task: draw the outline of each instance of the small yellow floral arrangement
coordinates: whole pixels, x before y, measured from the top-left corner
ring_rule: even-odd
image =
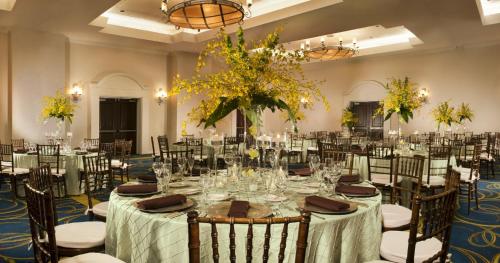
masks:
[[[462,103],[456,111],[456,118],[457,122],[461,124],[466,120],[467,120],[471,123],[474,116],[474,114],[469,104],[463,103]]]
[[[389,120],[393,113],[399,114],[400,120],[408,123],[409,119],[413,119],[413,112],[418,109],[423,105],[424,99],[419,95],[419,91],[417,89],[417,84],[410,81],[406,76],[403,80],[401,79],[392,78],[386,85],[387,94],[383,101],[380,102],[380,107],[375,112],[375,116],[381,115],[385,115],[385,120]]]
[[[249,158],[252,160],[257,159],[255,158],[259,157],[259,151],[257,149],[251,148],[249,151]]]
[[[352,107],[348,107],[344,109],[342,113],[342,117],[341,122],[343,127],[347,127],[350,131],[358,121],[358,119],[352,111]]]
[[[245,41],[242,27],[240,27],[234,40],[222,30],[217,36],[216,40],[209,42],[199,57],[194,76],[190,79],[182,79],[179,75],[175,78],[172,91],[173,95],[182,93],[184,99],[188,99],[193,95],[200,95],[204,97],[201,101],[188,115],[189,120],[207,128],[211,126],[215,127],[216,123],[238,108],[253,123],[248,132],[255,136],[261,123],[261,114],[266,109],[285,112],[288,120],[294,124],[304,116],[301,110],[301,99],[307,98],[309,102],[322,101],[326,108],[329,109],[329,104],[317,86],[318,82],[307,80],[304,75],[301,64],[309,59],[300,51],[291,52],[285,49],[279,42],[280,29],[267,35],[265,39],[248,45]],[[224,66],[220,71],[207,73],[205,70],[208,57]]]
[[[438,130],[440,129],[440,125],[442,124],[446,124],[447,126],[451,126],[453,122],[456,122],[454,111],[454,107],[450,106],[448,101],[444,101],[446,102],[439,103],[436,108],[432,111],[432,114],[438,126]]]
[[[76,107],[67,96],[64,95],[62,91],[57,91],[55,96],[47,96],[43,98],[44,104],[41,114],[42,119],[45,120],[52,118],[55,118],[63,121],[66,119],[71,123],[74,116],[74,112]]]

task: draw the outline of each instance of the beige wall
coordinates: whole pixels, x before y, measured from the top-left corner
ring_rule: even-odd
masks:
[[[9,108],[9,96],[8,73],[8,61],[9,57],[8,46],[8,33],[0,33],[0,141],[4,142],[10,140],[10,131],[9,116],[8,112]]]
[[[28,140],[40,143],[44,141],[44,135],[47,130],[54,129],[56,123],[50,122],[44,125],[41,120],[40,115],[42,104],[42,98],[50,94],[54,94],[58,89],[63,89],[66,85],[66,75],[67,71],[66,56],[67,37],[61,35],[17,29],[11,32],[11,69],[10,74],[12,81],[11,85],[12,91],[11,101],[12,103],[12,138],[24,138]]]
[[[142,118],[139,122],[140,131],[138,135],[139,151],[143,153],[151,152],[150,136],[157,136],[165,133],[166,113],[166,104],[159,105],[156,101],[154,96],[158,89],[167,87],[167,72],[166,55],[158,53],[148,53],[135,50],[130,50],[70,43],[70,83],[81,82],[84,87],[83,99],[78,103],[79,107],[77,111],[75,121],[71,128],[74,135],[75,142],[79,143],[84,137],[98,137],[99,124],[98,117],[98,97],[139,98],[141,102],[140,107]],[[92,112],[97,113],[92,116]]]

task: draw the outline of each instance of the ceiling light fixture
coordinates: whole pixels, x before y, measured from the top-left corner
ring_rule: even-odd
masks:
[[[352,47],[343,46],[342,38],[339,38],[339,45],[326,45],[325,37],[321,37],[321,45],[318,47],[310,49],[305,51],[305,53],[309,58],[321,60],[334,60],[346,58],[349,58],[357,54],[358,48],[356,45],[356,38],[353,41]]]
[[[251,14],[249,9],[253,3],[253,0],[246,0],[247,12],[244,8],[242,2],[235,0],[162,0],[161,10],[166,16],[169,22],[176,26],[176,28],[206,29],[210,29],[224,27],[232,24],[241,23],[245,17],[250,17]]]

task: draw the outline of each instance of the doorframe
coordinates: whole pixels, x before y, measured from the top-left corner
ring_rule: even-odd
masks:
[[[90,83],[89,94],[89,108],[88,123],[90,123],[90,136],[93,138],[98,138],[100,133],[100,98],[111,98],[136,99],[138,100],[137,109],[137,130],[136,149],[138,154],[143,154],[146,147],[150,141],[150,131],[146,128],[149,127],[149,119],[146,114],[150,112],[150,108],[152,103],[151,95],[152,91],[149,87],[143,85],[135,79],[124,73],[113,73],[97,81]],[[106,82],[114,79],[115,78],[125,78],[135,84],[135,87],[131,88],[126,88],[106,87]]]

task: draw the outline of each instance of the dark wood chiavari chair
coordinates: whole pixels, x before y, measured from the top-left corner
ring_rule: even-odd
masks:
[[[471,161],[467,163],[463,163],[461,167],[458,167],[458,172],[460,172],[460,184],[466,186],[467,188],[468,212],[469,215],[470,211],[470,206],[472,197],[474,192],[476,205],[476,209],[479,209],[479,200],[477,192],[478,190],[478,182],[480,178],[479,172],[480,170],[480,162],[481,146],[480,144],[476,144],[473,151],[474,153]]]
[[[63,197],[61,189],[61,186],[64,187],[64,196],[67,196],[66,171],[64,167],[65,162],[65,158],[61,158],[60,151],[60,145],[37,145],[37,155],[38,167],[45,165],[49,165],[51,168],[51,174],[54,176],[53,180],[56,184],[59,197]]]
[[[322,143],[322,148],[321,157],[322,162],[325,162],[325,159],[330,158],[335,162],[340,162],[343,168],[342,175],[355,175],[359,174],[358,169],[354,170],[354,154],[341,145],[334,145],[330,143]]]
[[[21,181],[27,177],[29,173],[29,169],[22,168],[16,167],[14,155],[14,149],[13,145],[9,144],[0,144],[0,174],[8,176],[10,181],[11,186],[11,190],[13,194],[13,200],[15,201],[18,196],[18,182]]]
[[[16,152],[25,152],[26,150],[25,144],[25,140],[23,139],[13,139],[12,138],[11,143],[13,147],[13,151]]]
[[[451,151],[451,146],[430,146],[428,154],[427,163],[426,177],[423,183],[433,194],[437,188],[444,188],[445,182],[445,178],[448,172],[448,166],[450,165]]]
[[[116,150],[115,143],[113,142],[111,143],[100,143],[99,148],[99,154],[110,155],[112,159],[113,158],[116,156]]]
[[[194,152],[193,148],[188,150],[172,150],[167,154],[168,158],[170,158],[172,165],[172,173],[174,173],[179,170],[178,163],[179,158],[185,158],[186,160],[190,158],[193,158]]]
[[[165,157],[167,157],[169,152],[170,151],[169,146],[168,138],[164,135],[160,136],[158,136],[157,139],[159,147],[160,159],[161,162],[165,162]]]
[[[150,138],[152,149],[152,154],[153,162],[156,162],[161,160],[161,155],[158,153],[156,153],[156,149],[155,145],[154,138],[152,135]]]
[[[383,233],[380,251],[381,257],[387,260],[398,262],[404,261],[412,263],[415,262],[422,262],[429,263],[437,261],[443,263],[447,261],[448,252],[450,241],[451,227],[453,220],[456,207],[457,192],[456,188],[451,187],[450,189],[436,195],[428,196],[423,197],[419,195],[415,196],[412,203],[412,214],[410,226],[410,232],[404,231],[388,231]],[[406,259],[400,257],[406,253]]]
[[[231,262],[233,263],[237,261],[236,248],[236,243],[235,224],[249,225],[246,237],[246,262],[252,262],[255,256],[253,252],[253,228],[260,225],[265,225],[266,227],[264,242],[264,249],[262,257],[262,262],[268,262],[271,236],[271,227],[274,225],[283,225],[279,252],[277,262],[284,262],[288,233],[288,225],[291,223],[299,223],[297,238],[295,257],[295,262],[306,262],[305,255],[306,257],[307,242],[310,220],[310,212],[301,212],[301,216],[294,217],[274,218],[218,218],[198,217],[197,211],[192,211],[188,213],[188,227],[189,241],[188,245],[189,249],[189,261],[192,263],[200,263],[200,223],[205,224],[210,224],[211,228],[212,244],[212,258],[214,262]],[[230,248],[230,259],[220,259],[219,252],[217,225],[229,225],[230,232],[229,236]]]
[[[224,137],[223,150],[223,155],[225,155],[229,153],[234,154],[238,154],[239,149],[239,141],[237,137],[233,137],[229,136],[230,137]]]
[[[115,148],[117,152],[116,153],[116,159],[112,159],[111,164],[111,166],[112,170],[117,172],[120,176],[121,182],[124,183],[124,175],[126,178],[128,182],[129,180],[129,169],[131,166],[130,160],[133,142],[131,141],[123,141],[119,142],[115,142],[116,147]],[[113,175],[115,174],[113,171]]]
[[[425,157],[421,156],[405,157],[396,155],[395,163],[394,178],[390,195],[390,204],[383,204],[381,208],[383,221],[383,231],[396,230],[404,230],[410,228],[410,223],[412,211],[409,207],[412,197],[420,194],[420,190],[422,183],[422,178],[424,167]]]
[[[85,185],[85,193],[87,194],[88,202],[88,213],[91,220],[95,219],[106,222],[108,202],[101,202],[95,205],[93,200],[96,196],[105,195],[109,195],[113,184],[112,179],[113,181],[111,170],[111,157],[104,155],[98,156],[83,156]]]
[[[393,181],[394,161],[394,146],[385,146],[369,145],[367,148],[368,179],[375,186],[383,190],[388,188],[392,185]]]
[[[203,138],[189,138],[187,139],[186,140],[186,150],[188,150],[192,149],[193,151],[193,157],[198,164],[202,166],[207,166],[208,164],[208,155],[204,155],[204,151],[203,146],[204,148]]]
[[[494,134],[488,133],[484,133],[482,139],[483,143],[482,152],[480,156],[481,164],[481,166],[485,166],[486,168],[486,179],[490,179],[489,178],[490,173],[495,179],[495,153],[496,137]]]
[[[296,160],[296,162],[301,163],[303,162],[303,153],[304,141],[305,139],[303,135],[297,134],[290,134],[290,147],[288,151],[288,162],[290,163],[294,160]]]
[[[335,141],[335,143],[337,146],[341,146],[345,151],[350,151],[351,149],[352,144],[352,140],[351,138],[341,137],[337,137]]]
[[[100,147],[100,139],[98,138],[84,138],[84,144],[86,145],[87,149],[87,151],[91,152],[94,151],[99,151]]]
[[[90,252],[102,251],[104,248],[105,224],[102,222],[84,222],[64,224],[57,226],[57,215],[52,191],[50,181],[52,177],[50,174],[50,168],[46,167],[32,169],[32,174],[25,185],[26,200],[32,240],[34,259],[35,263],[71,263],[75,262],[84,263],[98,262],[123,263],[123,262],[108,255],[95,253]],[[78,231],[89,231],[89,227],[98,227],[102,233],[98,234],[96,238],[91,237],[87,234],[87,243],[79,240]],[[88,247],[88,242],[94,239],[98,240],[103,244],[93,247]],[[79,248],[73,248],[67,246],[68,242]],[[60,260],[60,257],[73,257]],[[93,229],[92,233],[97,232]]]

